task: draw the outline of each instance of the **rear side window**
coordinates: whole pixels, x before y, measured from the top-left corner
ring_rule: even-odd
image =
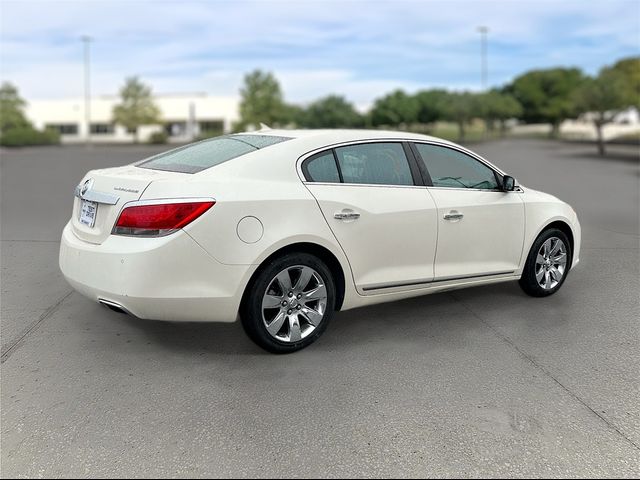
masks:
[[[196,173],[245,154],[288,140],[290,138],[266,135],[228,135],[214,138],[169,151],[140,162],[136,166],[143,168],[184,173]]]
[[[336,183],[340,183],[340,177],[332,150],[315,156],[306,161],[304,166],[306,178],[310,181],[315,182]]]
[[[401,143],[369,143],[340,147],[335,149],[340,169],[344,183],[365,184],[401,185],[414,185],[413,179],[408,161]]]

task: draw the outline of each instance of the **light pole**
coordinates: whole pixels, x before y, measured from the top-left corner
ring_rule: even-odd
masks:
[[[86,143],[89,147],[91,139],[90,135],[91,123],[90,100],[91,102],[90,91],[90,44],[93,39],[89,36],[85,35],[80,38],[84,45],[84,79],[85,113],[86,135]]]
[[[488,67],[487,62],[487,37],[489,30],[489,28],[485,26],[479,26],[478,31],[481,35],[481,83],[482,89],[484,92],[487,88]]]

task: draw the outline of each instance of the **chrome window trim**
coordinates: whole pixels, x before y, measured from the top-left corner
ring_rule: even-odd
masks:
[[[350,183],[319,182],[307,181],[306,180],[302,182],[306,185],[312,185],[335,186],[341,186],[364,187],[376,187],[391,188],[414,189],[424,189],[428,187],[421,185],[410,185],[376,184]]]
[[[401,143],[405,142],[417,144],[424,144],[438,146],[452,149],[469,156],[478,161],[502,177],[507,174],[477,154],[461,146],[451,144],[435,140],[403,138],[385,138],[355,140],[326,145],[310,151],[300,156],[296,162],[296,171],[303,184],[308,185],[318,185],[376,187],[399,188],[426,188],[445,189],[449,190],[454,189],[462,191],[496,192],[507,193],[524,193],[518,184],[512,192],[507,192],[501,189],[479,189],[471,188],[431,186],[429,185],[404,185],[382,184],[371,184],[335,182],[316,182],[307,180],[302,169],[302,163],[307,159],[320,153],[345,146],[369,143]],[[415,161],[421,161],[418,157]]]
[[[306,179],[302,170],[302,163],[310,157],[323,152],[346,146],[373,143],[402,143],[411,141],[404,138],[388,138],[384,138],[366,139],[354,140],[325,145],[312,150],[298,157],[296,164],[296,171],[303,184],[317,184],[334,185],[355,186],[398,187],[410,188],[423,187],[422,185],[405,185],[383,184],[344,183],[324,182],[314,182]],[[411,160],[407,157],[407,161],[410,167]]]
[[[513,191],[507,191],[500,189],[488,189],[468,188],[458,187],[430,186],[425,187],[430,190],[432,189],[439,190],[457,190],[462,192],[467,191],[487,192],[498,193],[523,193],[523,190],[518,186],[515,187]]]

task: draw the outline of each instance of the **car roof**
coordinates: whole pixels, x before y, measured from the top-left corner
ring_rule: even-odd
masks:
[[[451,145],[455,144],[446,140],[426,135],[419,134],[400,131],[365,129],[264,129],[255,131],[238,133],[234,135],[259,135],[285,137],[295,140],[304,145],[309,149],[320,148],[338,143],[365,140],[414,140],[433,141]]]

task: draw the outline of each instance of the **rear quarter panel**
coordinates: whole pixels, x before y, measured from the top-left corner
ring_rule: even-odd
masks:
[[[326,222],[315,199],[302,183],[295,172],[295,157],[289,160],[262,158],[258,152],[250,158],[227,162],[179,182],[173,181],[163,181],[153,182],[144,193],[143,199],[195,197],[213,197],[217,203],[201,217],[185,228],[186,232],[212,256],[221,263],[229,265],[259,265],[269,256],[281,248],[299,242],[309,242],[325,247],[338,259],[345,276],[345,301],[344,308],[348,308],[348,299],[357,294],[354,287],[353,278],[347,259]],[[259,239],[250,244],[241,240],[238,231],[239,222],[246,217],[256,217],[261,224],[263,231]]]

